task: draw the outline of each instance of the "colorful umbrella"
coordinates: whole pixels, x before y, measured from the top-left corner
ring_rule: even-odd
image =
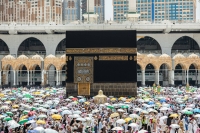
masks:
[[[19,124],[23,124],[29,121],[27,120],[29,119],[22,119],[24,120],[20,120],[19,123]]]

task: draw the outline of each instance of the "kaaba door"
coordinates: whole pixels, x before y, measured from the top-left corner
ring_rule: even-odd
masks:
[[[75,56],[74,59],[74,82],[77,83],[78,83],[78,95],[90,95],[90,84],[93,83],[93,57],[89,57]]]

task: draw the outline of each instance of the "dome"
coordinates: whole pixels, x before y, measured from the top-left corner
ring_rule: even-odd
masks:
[[[180,58],[184,58],[186,57],[182,54],[179,53],[177,54],[173,57],[173,59]]]
[[[65,59],[66,58],[66,54],[63,55],[59,58],[64,58]]]
[[[199,58],[199,56],[193,53],[192,54],[187,57],[189,58]]]
[[[17,59],[28,59],[28,57],[24,55],[20,55]]]
[[[40,55],[36,54],[37,55],[32,56],[32,59],[40,60],[44,60],[43,59]]]
[[[46,59],[50,59],[57,58],[53,55],[51,54],[47,56],[46,55]]]
[[[156,56],[152,54],[148,54],[147,57],[152,58],[156,57]]]
[[[159,57],[162,58],[170,58],[170,56],[166,54],[163,54]]]
[[[2,59],[5,60],[12,60],[16,58],[11,55],[7,55]]]

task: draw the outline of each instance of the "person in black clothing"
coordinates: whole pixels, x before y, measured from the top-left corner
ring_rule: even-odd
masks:
[[[167,126],[169,127],[171,124],[172,118],[171,118],[169,113],[167,120]]]

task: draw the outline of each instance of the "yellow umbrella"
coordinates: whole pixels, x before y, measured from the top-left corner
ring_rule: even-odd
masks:
[[[35,95],[40,95],[42,93],[38,92],[34,92]]]
[[[2,93],[0,93],[0,97],[4,97],[4,94]]]
[[[39,120],[35,123],[40,124],[45,124],[46,122],[42,120]]]
[[[114,113],[110,115],[111,118],[116,117],[120,116],[119,115],[119,113]]]
[[[18,105],[14,105],[11,107],[15,108],[19,108],[19,106]]]
[[[124,119],[127,123],[128,122],[132,120],[132,118],[128,117]]]
[[[53,116],[52,114],[52,118],[55,120],[59,120],[62,119],[61,115],[55,114]]]
[[[126,99],[126,102],[131,102],[133,100],[129,99]]]
[[[111,101],[116,101],[116,98],[111,98]]]
[[[83,102],[88,105],[91,103],[89,102]]]
[[[23,116],[19,119],[22,120],[28,118],[28,116],[26,115],[24,116]]]
[[[121,100],[125,97],[121,97],[117,100]]]
[[[7,102],[3,102],[9,104],[12,102],[10,101],[5,101]]]
[[[170,117],[174,117],[175,118],[179,116],[178,114],[171,114]]]

